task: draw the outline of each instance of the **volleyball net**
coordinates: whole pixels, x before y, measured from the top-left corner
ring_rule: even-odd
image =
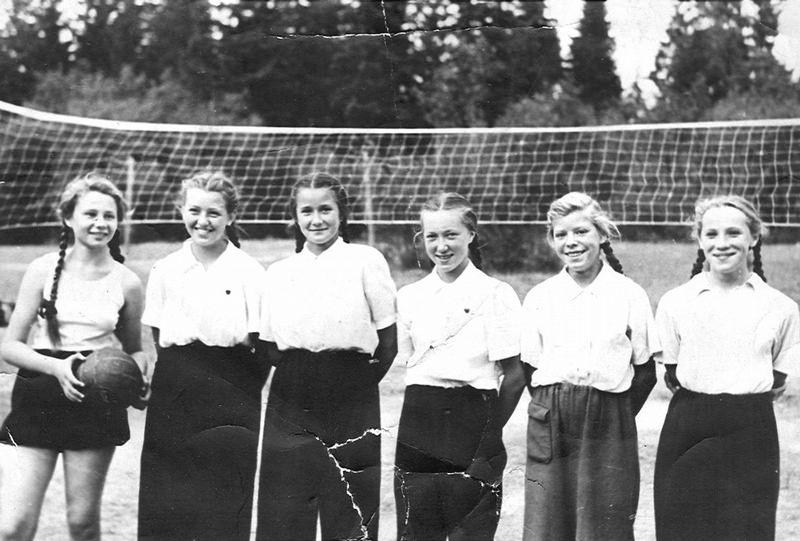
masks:
[[[800,225],[800,148],[800,119],[680,124],[636,125],[579,128],[415,129],[342,129],[229,127],[117,122],[50,114],[0,102],[0,230],[58,224],[54,209],[65,182],[90,170],[105,173],[126,193],[132,207],[131,224],[180,222],[175,203],[181,180],[200,168],[217,168],[232,176],[242,195],[238,223],[287,223],[286,207],[291,187],[300,175],[321,170],[342,178],[352,199],[351,222],[389,224],[417,222],[420,205],[438,191],[456,191],[467,197],[478,211],[482,223],[507,224],[543,223],[548,204],[568,191],[579,190],[595,196],[619,224],[670,225],[687,223],[697,198],[734,192],[755,202],[768,226]]]

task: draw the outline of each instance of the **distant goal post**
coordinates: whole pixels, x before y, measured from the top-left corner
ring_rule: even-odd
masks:
[[[369,224],[416,224],[421,203],[439,191],[456,191],[466,196],[478,210],[482,224],[543,224],[549,203],[570,190],[585,191],[599,200],[618,224],[675,225],[687,223],[697,198],[734,192],[754,200],[769,226],[800,226],[800,119],[561,128],[410,129],[283,128],[185,125],[111,121],[52,114],[0,102],[0,231],[58,224],[54,211],[61,188],[71,178],[92,170],[108,174],[131,199],[130,224],[152,224],[180,222],[175,203],[180,181],[195,171],[212,166],[229,174],[240,188],[241,208],[236,220],[242,224],[288,223],[286,208],[292,184],[301,174],[324,170],[342,179],[351,197],[351,222]]]

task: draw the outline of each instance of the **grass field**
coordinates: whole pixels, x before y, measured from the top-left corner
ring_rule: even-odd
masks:
[[[130,409],[132,439],[118,450],[108,477],[103,504],[103,538],[107,541],[127,541],[135,538],[139,464],[144,424],[144,413]],[[789,389],[776,406],[781,445],[781,490],[778,512],[778,540],[800,539],[800,426],[795,421],[800,413],[800,386],[790,384]],[[694,254],[694,247],[685,243],[658,242],[654,243],[620,243],[615,250],[629,275],[647,290],[654,305],[664,292],[686,280]],[[524,396],[504,433],[509,459],[504,482],[504,498],[500,524],[496,538],[503,541],[521,539],[522,523],[527,398]],[[638,418],[642,478],[639,509],[636,521],[636,538],[644,541],[654,539],[652,499],[652,481],[655,452],[669,394],[660,381]],[[384,434],[383,455],[382,504],[380,539],[394,539],[395,518],[392,491],[392,469],[396,430],[402,402],[404,367],[394,366],[381,384]],[[795,276],[800,264],[800,250],[795,244],[767,245],[764,251],[765,267],[770,283],[796,300],[800,300],[800,283]],[[0,246],[0,300],[12,300],[27,263],[38,255],[53,250],[53,246]],[[37,538],[56,541],[68,539],[65,529],[63,482],[61,474],[57,471],[47,495]],[[131,246],[128,264],[144,279],[153,261],[175,249],[175,244],[150,243]],[[266,265],[291,253],[292,241],[245,241],[243,248]],[[510,283],[521,297],[534,285],[547,276],[539,273],[512,273],[497,276]],[[0,417],[7,411],[9,390],[14,381],[10,367],[0,365],[7,373],[0,380]],[[398,287],[421,277],[421,271],[392,270]],[[152,345],[146,336],[147,348],[152,352]]]

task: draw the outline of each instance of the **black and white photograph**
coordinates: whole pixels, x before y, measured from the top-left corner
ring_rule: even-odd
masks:
[[[0,541],[786,541],[800,538],[800,254],[800,0],[683,1],[675,0],[0,0]]]

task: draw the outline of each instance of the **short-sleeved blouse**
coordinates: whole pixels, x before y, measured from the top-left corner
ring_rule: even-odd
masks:
[[[486,275],[470,262],[460,276],[450,284],[442,281],[435,270],[419,281],[404,287],[398,293],[398,361],[407,363],[406,383],[444,387],[459,387],[468,385],[480,389],[497,389],[502,369],[496,361],[519,355],[520,300],[512,287],[506,283]]]
[[[370,246],[346,243],[340,238],[318,256],[306,248],[300,252],[269,266],[265,283],[263,308],[260,329],[260,339],[275,342],[280,350],[301,349],[316,352],[334,350],[350,350],[373,354],[378,344],[377,330],[386,328],[395,323],[395,304],[396,288],[391,276],[387,262],[381,253]]]
[[[523,302],[523,317],[521,357],[523,361],[537,368],[532,377],[532,386],[540,386],[563,382],[592,387],[609,392],[624,392],[630,388],[634,372],[633,365],[643,364],[660,349],[650,303],[647,294],[638,284],[604,264],[594,281],[586,287],[581,288],[565,270],[532,288]]]
[[[184,345],[197,341],[210,346],[229,347],[247,342],[248,334],[258,332],[265,270],[255,259],[230,243],[216,261],[205,267],[196,259],[191,250],[191,240],[187,240],[179,250],[156,262],[153,266],[147,282],[145,308],[141,323],[159,329],[159,342],[161,346]]]
[[[797,303],[761,280],[755,273],[741,286],[728,290],[712,289],[706,272],[695,276],[688,282],[666,293],[659,302],[656,319],[663,350],[660,360],[666,364],[677,364],[676,375],[682,386],[692,391],[710,394],[746,394],[766,392],[773,386],[773,369],[789,374],[796,374],[800,358],[800,316]]]

